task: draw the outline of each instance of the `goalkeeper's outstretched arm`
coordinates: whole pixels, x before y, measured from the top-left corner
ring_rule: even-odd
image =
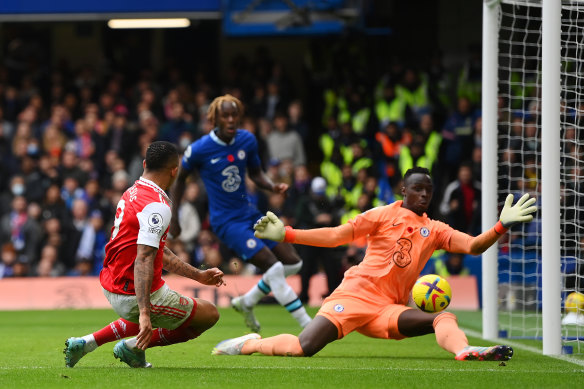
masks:
[[[349,243],[354,240],[353,227],[349,222],[339,226],[310,229],[309,230],[293,229],[290,227],[284,227],[283,222],[273,213],[268,211],[266,215],[259,220],[254,226],[254,235],[261,239],[268,239],[276,241],[300,244],[319,247],[334,247]]]
[[[502,211],[499,220],[494,227],[475,237],[466,234],[459,231],[455,231],[450,240],[450,247],[448,251],[467,254],[477,255],[482,253],[495,243],[512,225],[524,222],[529,222],[533,220],[533,213],[537,212],[537,207],[533,205],[537,199],[530,198],[529,194],[525,194],[519,199],[515,205],[512,205],[514,195],[510,194],[507,197]]]

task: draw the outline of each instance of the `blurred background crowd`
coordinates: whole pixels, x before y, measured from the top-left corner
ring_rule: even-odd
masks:
[[[250,197],[262,211],[269,209],[299,228],[338,224],[364,210],[400,198],[401,176],[408,168],[421,164],[433,170],[437,187],[434,212],[464,231],[477,232],[476,207],[481,195],[475,181],[480,173],[480,116],[476,111],[480,95],[480,69],[472,69],[474,76],[454,78],[441,67],[439,56],[431,63],[411,65],[396,59],[386,73],[360,80],[355,68],[339,68],[324,81],[306,80],[315,86],[310,103],[300,98],[286,74],[286,66],[260,46],[252,58],[237,57],[227,81],[212,85],[203,74],[196,81],[171,69],[163,75],[144,69],[135,81],[119,70],[100,78],[92,65],[77,69],[56,68],[44,73],[5,65],[0,68],[0,197],[0,234],[4,276],[91,274],[98,272],[119,196],[141,175],[145,148],[154,140],[168,140],[182,149],[212,129],[205,116],[209,103],[216,96],[229,93],[243,100],[246,110],[241,127],[256,134],[264,167],[273,180],[290,184],[288,196],[260,192],[248,181]],[[185,233],[173,246],[187,261],[223,266],[226,255],[208,228],[205,190],[199,181],[190,182],[181,218]],[[454,183],[458,176],[471,192]],[[306,103],[311,104],[311,116],[306,115]],[[336,53],[349,59],[350,53]]]
[[[262,44],[233,57],[221,73],[202,56],[198,60],[204,65],[187,70],[170,62],[158,71],[126,56],[123,63],[106,56],[101,63],[72,66],[65,61],[50,65],[38,60],[42,45],[35,40],[8,39],[0,67],[0,277],[97,275],[100,271],[117,203],[121,195],[141,174],[145,149],[155,139],[176,143],[181,150],[213,129],[206,119],[206,111],[212,99],[227,92],[241,99],[246,109],[241,127],[256,135],[264,168],[273,180],[291,185],[286,196],[261,192],[247,179],[250,198],[262,212],[272,210],[288,224],[301,229],[337,225],[372,207],[387,204],[401,198],[401,178],[408,168],[418,165],[432,170],[435,192],[429,216],[447,222],[455,228],[474,235],[480,232],[481,116],[480,112],[481,80],[480,46],[469,46],[464,64],[454,68],[445,66],[440,49],[426,54],[424,60],[408,58],[407,52],[394,51],[376,59],[360,49],[361,41],[348,35],[336,38],[334,45],[311,45],[304,55],[301,84],[290,73],[287,62]],[[201,181],[190,181],[179,213],[183,234],[167,244],[185,261],[201,267],[217,266],[227,273],[254,273],[218,241],[209,227],[206,193]],[[319,270],[325,270],[331,291],[341,280],[343,271],[361,260],[367,242],[331,249],[297,246],[303,260],[303,301],[307,298],[308,279]],[[464,274],[461,257],[453,256],[437,266],[446,274]],[[526,142],[517,147],[539,147]]]

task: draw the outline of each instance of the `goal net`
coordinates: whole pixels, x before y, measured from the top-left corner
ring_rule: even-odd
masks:
[[[498,49],[499,53],[498,88],[498,202],[500,209],[507,194],[530,193],[541,200],[542,187],[542,0],[503,0],[500,5]],[[560,126],[557,132],[561,144],[560,165],[556,169],[560,179],[560,241],[562,285],[562,301],[571,291],[584,292],[584,51],[584,0],[563,0],[561,15]],[[500,335],[515,338],[542,339],[542,234],[541,211],[533,222],[512,228],[504,239],[500,241],[498,272],[499,283],[498,298]],[[578,315],[566,320],[562,303],[562,344],[575,353],[584,353],[584,319],[578,324]]]

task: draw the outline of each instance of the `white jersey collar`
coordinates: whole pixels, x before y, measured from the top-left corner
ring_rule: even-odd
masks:
[[[214,128],[209,134],[212,140],[220,145],[224,146],[231,145],[233,144],[235,140],[235,135],[232,139],[229,144],[228,144],[222,140],[216,135],[216,131],[218,131],[218,128]]]
[[[170,199],[164,190],[157,185],[156,183],[141,176],[137,182],[138,183],[152,188],[162,195],[170,202]]]

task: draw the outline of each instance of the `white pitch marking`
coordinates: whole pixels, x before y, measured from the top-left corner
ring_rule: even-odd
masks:
[[[538,354],[542,354],[542,350],[535,347],[530,346],[519,343],[514,342],[507,339],[499,338],[493,339],[484,339],[486,340],[493,341],[502,344],[508,345],[514,348],[520,349]],[[545,355],[550,357],[575,364],[584,367],[584,360],[577,359],[566,355]],[[468,329],[461,328],[465,333],[473,337],[482,338],[482,334],[476,331]]]

